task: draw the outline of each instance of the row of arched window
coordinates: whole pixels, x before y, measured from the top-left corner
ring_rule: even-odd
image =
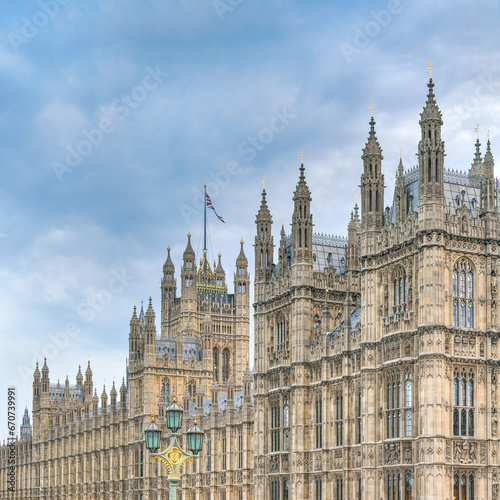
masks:
[[[475,296],[474,289],[474,271],[473,266],[469,260],[463,258],[456,262],[453,269],[452,282],[452,318],[453,326],[467,328],[474,328],[475,314],[474,307],[474,300]],[[405,270],[403,266],[399,266],[394,273],[392,282],[393,286],[393,313],[401,312],[407,310],[407,290],[408,284]]]
[[[404,474],[404,481],[403,498],[401,495],[401,484],[402,478],[400,473],[389,473],[387,476],[387,500],[401,500],[401,497],[405,500],[412,500],[413,491],[412,490],[412,475],[411,471],[406,471]]]
[[[162,381],[161,392],[161,396],[166,399],[167,405],[170,403],[171,387],[170,382],[168,378],[164,378]],[[188,386],[188,391],[191,398],[196,398],[196,381],[189,381]]]

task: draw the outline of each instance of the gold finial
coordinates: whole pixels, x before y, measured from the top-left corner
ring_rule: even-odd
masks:
[[[151,299],[151,287],[150,289],[150,294],[149,295]]]
[[[355,201],[357,201],[357,191],[356,189],[354,197]]]
[[[167,247],[167,251],[170,251],[171,250],[171,246],[169,244]]]
[[[244,242],[243,237],[242,239],[241,237],[240,244],[242,244],[243,246]]]
[[[401,159],[402,155],[402,149],[400,149],[400,155],[399,153]]]
[[[373,101],[372,99],[370,106],[369,107],[370,112],[371,110],[371,115],[373,118]]]
[[[156,421],[156,417],[154,413],[154,411],[151,415],[152,421],[154,424]]]
[[[206,183],[204,186],[204,189],[208,188],[207,187]]]
[[[219,252],[218,255],[219,259],[221,256],[221,252]]]
[[[136,298],[133,299],[134,305],[136,302]]]
[[[300,157],[303,163],[303,150],[301,150],[301,152],[299,154],[299,159]]]
[[[194,419],[194,425],[197,425],[197,416],[195,416]]]
[[[488,129],[487,133],[488,137],[488,141],[490,138],[490,132]]]
[[[432,61],[430,61],[428,66],[427,67],[427,71],[431,72],[430,73],[430,77],[432,80]]]
[[[191,236],[191,234],[189,230],[187,234],[188,238],[192,237]]]
[[[479,139],[479,124],[477,124],[476,129],[475,127],[474,131],[477,135],[477,139]]]
[[[261,181],[263,185],[263,189],[265,190],[265,177],[264,175],[262,180],[263,181]]]

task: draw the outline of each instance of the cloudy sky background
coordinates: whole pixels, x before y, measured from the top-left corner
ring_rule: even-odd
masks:
[[[282,217],[288,232],[291,218],[293,190],[298,177],[298,153],[303,149],[316,231],[344,235],[362,169],[360,155],[368,133],[369,105],[373,99],[377,133],[385,156],[386,204],[392,201],[394,175],[402,148],[405,169],[414,165],[419,133],[419,116],[427,94],[428,64],[432,58],[436,97],[443,114],[448,168],[468,169],[473,158],[476,122],[484,146],[489,128],[494,155],[500,155],[500,61],[499,4],[494,1],[354,1],[350,2],[255,0],[88,1],[44,0],[4,4],[0,23],[0,324],[2,352],[0,406],[0,437],[7,434],[6,413],[7,386],[17,386],[18,413],[31,406],[33,365],[47,353],[51,382],[74,380],[80,362],[84,368],[90,358],[99,395],[105,378],[108,394],[113,375],[120,383],[128,351],[128,333],[134,298],[147,300],[151,288],[155,310],[159,315],[159,283],[168,243],[178,271],[189,230],[193,233],[193,247],[200,256],[202,217],[199,201],[204,183],[210,183],[213,204],[227,222],[224,226],[210,213],[210,258],[220,252],[230,283],[241,237],[244,241],[252,275],[254,223],[264,176],[277,239]]]

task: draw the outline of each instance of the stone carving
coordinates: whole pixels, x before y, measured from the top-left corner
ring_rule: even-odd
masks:
[[[476,463],[477,459],[475,449],[476,446],[474,442],[463,441],[459,442],[455,442],[454,463],[467,464]]]
[[[393,443],[390,444],[386,443],[385,446],[386,460],[386,464],[389,465],[395,465],[400,463],[400,449],[399,444]]]
[[[411,464],[412,462],[412,444],[410,443],[404,443],[403,460],[404,463],[407,464]]]
[[[280,471],[279,456],[271,456],[270,458],[270,462],[269,469],[270,473],[277,473]]]

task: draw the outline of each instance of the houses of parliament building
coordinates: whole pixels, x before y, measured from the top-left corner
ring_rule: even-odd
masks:
[[[47,362],[34,370],[32,425],[26,410],[21,436],[16,445],[16,493],[7,492],[7,446],[0,447],[1,498],[160,500],[169,498],[166,466],[149,458],[143,431],[155,412],[160,428],[165,426],[165,409],[175,395],[185,411],[180,441],[186,447],[185,433],[196,417],[206,436],[200,458],[184,467],[177,498],[184,500],[439,500],[498,500],[500,480],[499,416],[500,412],[499,315],[500,239],[499,190],[489,138],[483,155],[479,138],[471,151],[471,166],[462,172],[444,167],[443,121],[431,80],[419,123],[418,166],[405,168],[399,160],[392,202],[387,203],[382,166],[383,157],[372,116],[360,167],[361,207],[355,206],[347,226],[347,238],[313,233],[312,198],[302,163],[293,197],[291,235],[282,227],[278,239],[264,189],[255,222],[254,317],[254,364],[250,373],[250,276],[243,241],[234,269],[234,293],[228,293],[228,279],[220,259],[211,266],[206,251],[197,258],[188,237],[178,283],[169,248],[161,279],[161,321],[157,321],[152,301],[131,315],[129,338],[129,357],[126,379],[99,394],[93,382],[91,365],[78,370],[75,382],[52,383]],[[168,432],[163,432],[161,450],[168,446]]]

